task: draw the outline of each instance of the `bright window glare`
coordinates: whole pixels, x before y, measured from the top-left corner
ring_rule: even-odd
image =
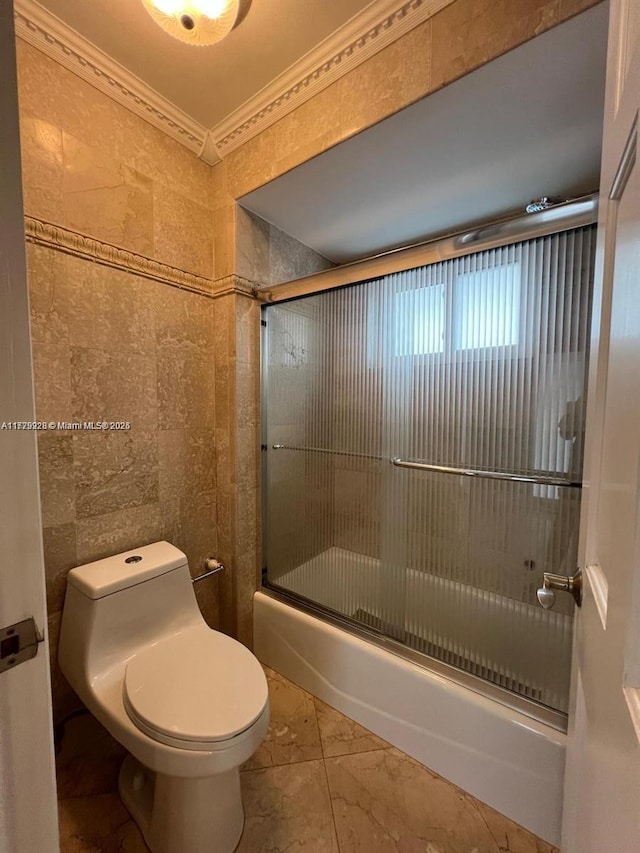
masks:
[[[395,294],[395,355],[417,355],[441,353],[444,349],[445,308],[444,285],[440,284],[413,290],[402,291]]]
[[[511,263],[488,269],[458,275],[455,287],[456,349],[462,350],[514,345],[518,342],[519,334],[521,278],[520,263]]]

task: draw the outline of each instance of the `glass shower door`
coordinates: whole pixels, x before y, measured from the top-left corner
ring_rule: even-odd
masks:
[[[265,480],[265,550],[268,583],[382,634],[404,639],[406,571],[406,542],[395,531],[405,523],[407,475],[391,465],[389,451],[406,425],[403,419],[392,417],[393,403],[404,378],[397,372],[387,373],[376,362],[392,338],[377,321],[387,315],[382,309],[389,296],[381,281],[362,286],[267,307],[264,334],[264,432],[267,461]]]
[[[266,308],[265,388],[266,498],[266,559],[268,583],[396,640],[408,648],[556,710],[567,710],[573,606],[568,597],[549,613],[536,605],[543,572],[574,573],[580,508],[585,381],[595,228],[587,227],[466,256]]]

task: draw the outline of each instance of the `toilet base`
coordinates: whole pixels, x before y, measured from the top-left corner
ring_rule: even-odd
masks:
[[[233,853],[243,832],[244,819],[238,768],[203,778],[170,777],[150,771],[129,754],[122,764],[119,775],[119,790],[121,799],[142,833],[147,845],[153,853],[199,853],[209,850],[219,853]]]

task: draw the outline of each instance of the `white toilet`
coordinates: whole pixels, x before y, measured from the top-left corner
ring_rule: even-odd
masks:
[[[154,853],[231,853],[242,835],[244,818],[240,790],[239,767],[258,749],[270,721],[267,682],[258,660],[238,641],[207,627],[197,606],[186,556],[168,542],[159,542],[70,570],[59,644],[59,662],[63,673],[89,710],[130,753],[122,765],[119,781],[120,795]]]

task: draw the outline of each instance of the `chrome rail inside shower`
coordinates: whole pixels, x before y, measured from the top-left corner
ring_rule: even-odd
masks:
[[[307,447],[279,444],[273,444],[271,449],[319,453],[368,459],[376,461],[391,462],[395,467],[441,474],[525,483],[537,485],[582,489],[582,482],[538,474],[516,474],[505,472],[460,468],[438,465],[416,461],[405,460],[398,457],[386,457],[375,455],[334,450],[327,448]]]

